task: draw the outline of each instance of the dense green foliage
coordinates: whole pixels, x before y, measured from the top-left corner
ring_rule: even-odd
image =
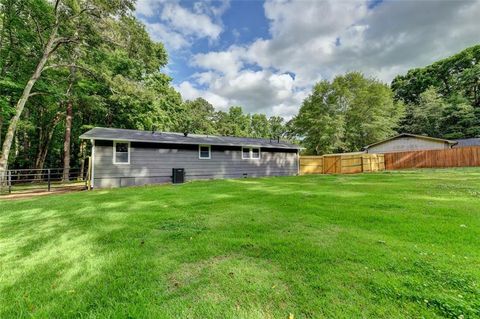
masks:
[[[354,175],[328,175],[191,182],[180,186],[155,186],[93,191],[16,201],[1,201],[0,228],[0,318],[53,318],[74,317],[97,318],[288,318],[290,313],[296,318],[480,318],[480,249],[480,223],[478,201],[480,182],[480,169],[425,170]]]
[[[337,76],[332,82],[322,81],[315,85],[311,94],[303,103],[297,116],[293,119],[291,124],[296,134],[304,137],[303,142],[309,152],[315,154],[350,151],[360,151],[364,146],[392,135],[396,126],[403,113],[402,105],[394,103],[391,90],[388,86],[374,79],[368,78],[359,73],[354,72],[341,76]]]
[[[480,137],[480,44],[469,48],[459,53],[428,66],[411,70],[405,75],[397,76],[393,81],[391,86],[397,100],[403,101],[406,105],[406,115],[401,124],[401,129],[408,132],[446,138]]]
[[[183,105],[183,109],[179,117],[180,121],[175,130],[181,132],[203,134],[210,134],[228,136],[253,137],[264,138],[275,138],[286,137],[285,133],[287,129],[283,118],[274,116],[269,118],[263,114],[253,114],[244,113],[242,107],[236,106],[230,107],[228,111],[215,111],[215,107],[203,98],[198,98],[192,101],[186,101]]]

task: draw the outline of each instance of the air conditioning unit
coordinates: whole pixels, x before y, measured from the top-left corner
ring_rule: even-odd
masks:
[[[172,171],[172,183],[175,184],[184,183],[185,179],[185,169],[183,168],[173,168]]]

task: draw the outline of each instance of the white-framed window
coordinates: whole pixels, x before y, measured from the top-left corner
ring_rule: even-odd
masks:
[[[209,145],[199,145],[199,159],[211,159],[211,146]]]
[[[250,157],[250,148],[248,147],[242,147],[242,159],[249,159]]]
[[[130,164],[130,142],[116,141],[114,141],[113,148],[113,163],[116,164]]]
[[[261,155],[261,152],[260,148],[254,147],[242,147],[242,159],[260,159]]]
[[[251,148],[251,153],[252,159],[260,159],[260,153],[261,155],[260,148]]]

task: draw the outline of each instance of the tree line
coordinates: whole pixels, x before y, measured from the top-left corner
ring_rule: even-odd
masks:
[[[314,85],[311,93],[303,102],[297,115],[287,122],[281,117],[245,113],[241,106],[233,106],[225,111],[216,110],[209,102],[201,98],[185,102],[172,85],[172,78],[161,71],[168,61],[168,55],[163,45],[151,39],[142,24],[134,16],[134,0],[105,1],[101,0],[0,0],[0,143],[2,147],[0,159],[0,174],[8,167],[25,168],[64,167],[67,176],[71,166],[78,166],[88,154],[87,142],[78,140],[82,133],[95,126],[248,137],[285,138],[302,144],[310,154],[357,151],[366,145],[391,136],[401,131],[447,138],[475,137],[480,135],[480,45],[469,48],[453,56],[426,67],[410,70],[404,75],[398,76],[388,85],[357,72],[337,76],[331,81],[322,81]]]

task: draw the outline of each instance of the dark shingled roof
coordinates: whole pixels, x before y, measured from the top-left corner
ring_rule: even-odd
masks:
[[[458,143],[453,147],[461,147],[476,146],[480,146],[480,138],[468,138],[466,139],[458,139],[454,140]]]
[[[179,144],[186,144],[195,145],[202,144],[228,146],[247,146],[267,148],[300,149],[302,148],[298,145],[282,141],[278,142],[276,140],[253,138],[230,137],[207,135],[189,134],[185,137],[183,133],[163,132],[158,132],[134,130],[96,127],[92,129],[80,136],[81,139],[108,140],[141,142]]]

